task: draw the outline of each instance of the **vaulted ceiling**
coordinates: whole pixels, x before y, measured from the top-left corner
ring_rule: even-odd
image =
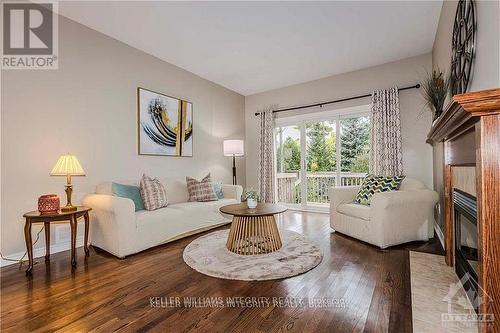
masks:
[[[442,3],[441,1],[395,1],[295,2],[177,2],[155,1],[69,1],[59,3],[59,11],[63,15],[152,55],[244,95],[251,94],[364,68],[430,52],[433,44]]]

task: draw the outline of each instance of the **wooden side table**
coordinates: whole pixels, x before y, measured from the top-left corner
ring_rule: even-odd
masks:
[[[221,207],[220,212],[234,216],[233,217],[226,246],[229,251],[239,254],[246,255],[251,255],[266,254],[277,250],[282,247],[282,243],[274,217],[274,215],[285,212],[287,208],[278,204],[259,203],[256,208],[252,209],[248,208],[246,203],[241,203]]]
[[[71,263],[74,268],[77,264],[76,255],[76,245],[77,223],[78,218],[84,217],[85,223],[84,244],[84,248],[86,256],[89,256],[88,242],[89,220],[89,212],[91,208],[80,206],[74,211],[66,212],[59,211],[51,213],[41,213],[38,211],[32,211],[25,214],[23,216],[26,220],[24,230],[26,245],[29,261],[29,265],[26,271],[27,275],[31,273],[33,266],[33,248],[31,230],[32,223],[44,223],[46,247],[45,261],[49,260],[50,256],[50,224],[56,222],[67,221],[70,223],[71,231]]]

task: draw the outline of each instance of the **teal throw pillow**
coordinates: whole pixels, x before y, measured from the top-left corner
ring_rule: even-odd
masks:
[[[135,205],[135,211],[144,210],[144,206],[140,192],[139,186],[127,185],[112,182],[112,191],[115,196],[131,199]]]

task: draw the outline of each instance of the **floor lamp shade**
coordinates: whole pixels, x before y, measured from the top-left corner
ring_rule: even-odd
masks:
[[[236,172],[235,157],[238,156],[244,156],[244,141],[242,140],[224,140],[223,144],[223,148],[224,156],[232,156],[233,158],[233,165],[232,169],[233,177],[233,185],[236,185]]]
[[[244,141],[242,140],[224,140],[223,145],[223,149],[225,157],[226,156],[244,156]]]

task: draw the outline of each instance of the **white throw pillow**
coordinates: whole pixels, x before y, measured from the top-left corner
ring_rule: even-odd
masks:
[[[149,177],[144,174],[141,179],[140,184],[140,191],[141,195],[144,205],[145,209],[149,211],[158,209],[164,207],[168,206],[168,200],[167,195],[165,189],[161,183],[158,179]]]

